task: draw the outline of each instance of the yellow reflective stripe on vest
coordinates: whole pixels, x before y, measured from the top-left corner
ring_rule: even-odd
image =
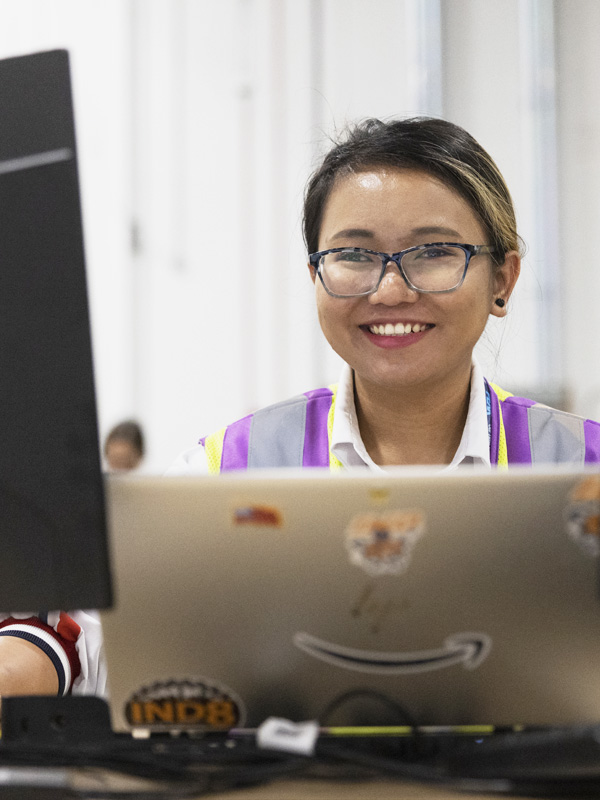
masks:
[[[204,447],[207,460],[208,468],[210,474],[220,474],[224,437],[227,428],[224,427],[217,432],[206,437]]]
[[[504,390],[496,384],[492,383],[490,385],[494,390],[498,397],[501,402],[510,397],[515,396],[510,392]]]
[[[515,396],[513,394],[504,390],[497,385],[492,383],[491,386],[498,397],[499,405],[498,409],[499,413],[499,430],[498,453],[498,461],[497,466],[501,469],[508,469],[508,459],[505,428],[502,413],[502,402],[509,397]]]
[[[333,454],[331,445],[334,416],[338,384],[333,384],[328,387],[332,392],[331,405],[328,413],[327,424],[329,455],[329,465],[331,470],[341,469],[343,466],[337,457]]]

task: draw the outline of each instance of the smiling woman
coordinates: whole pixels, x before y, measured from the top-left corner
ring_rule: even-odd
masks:
[[[319,241],[321,251],[311,263],[312,276],[318,275],[317,304],[321,327],[332,348],[353,368],[356,411],[363,442],[375,464],[450,464],[461,440],[468,408],[473,349],[483,331],[490,313],[500,316],[506,312],[493,302],[499,297],[507,301],[519,273],[519,256],[512,250],[497,264],[492,263],[488,235],[469,204],[456,191],[425,172],[409,169],[374,167],[368,172],[358,172],[339,178],[328,198],[322,218]],[[395,254],[382,256],[368,292],[352,296],[332,296],[327,289],[330,276],[327,248],[339,244],[351,246],[361,243]],[[335,273],[336,288],[343,288],[347,270]],[[351,278],[343,295],[354,294]],[[424,238],[437,244],[424,248]],[[472,246],[484,247],[483,254]],[[468,243],[457,248],[454,243]]]
[[[513,395],[487,382],[472,354],[490,316],[504,317],[520,270],[520,246],[511,196],[493,160],[465,130],[441,119],[417,118],[388,122],[369,120],[351,129],[329,153],[310,180],[305,194],[304,231],[320,324],[327,341],[345,363],[339,385],[315,390],[257,412],[205,438],[172,466],[172,473],[288,466],[368,467],[375,470],[395,465],[427,464],[443,466],[559,463],[582,464],[600,461],[600,425]]]

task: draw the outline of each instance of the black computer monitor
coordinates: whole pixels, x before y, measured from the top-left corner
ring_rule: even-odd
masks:
[[[0,60],[0,612],[109,607],[111,595],[103,485],[100,459],[69,62],[67,51],[54,51]]]

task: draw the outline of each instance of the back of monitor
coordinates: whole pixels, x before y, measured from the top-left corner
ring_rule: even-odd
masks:
[[[62,50],[0,60],[0,410],[0,528],[2,532],[2,566],[0,570],[0,611],[107,606],[111,601],[105,529],[104,501],[99,449],[77,164],[68,54]]]

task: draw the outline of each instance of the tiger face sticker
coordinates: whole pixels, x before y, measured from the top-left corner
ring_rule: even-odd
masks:
[[[346,530],[346,546],[351,563],[361,568],[370,575],[375,577],[387,574],[392,575],[400,574],[407,568],[414,545],[423,533],[425,528],[425,519],[422,511],[412,510],[395,510],[361,514],[354,517],[350,522]]]

